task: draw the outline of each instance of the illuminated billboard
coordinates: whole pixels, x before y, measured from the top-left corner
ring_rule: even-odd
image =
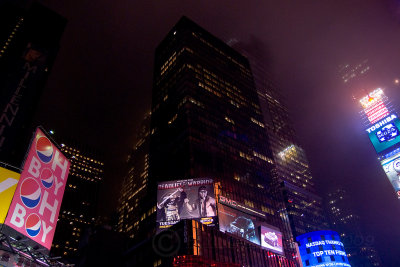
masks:
[[[38,128],[30,145],[25,163],[7,216],[5,221],[5,225],[13,229],[9,234],[14,235],[22,234],[39,245],[50,250],[57,222],[59,212],[70,166],[70,162],[42,131]]]
[[[340,240],[339,234],[337,232],[328,230],[321,231],[317,231],[304,234],[295,238],[299,244],[299,249],[303,266],[316,267],[340,266],[345,267],[351,267],[348,260],[343,244]]]
[[[382,166],[385,172],[395,191],[398,198],[400,199],[400,152],[388,158],[381,161]]]
[[[384,103],[385,97],[383,92],[382,89],[378,88],[364,97],[360,100],[360,103],[363,108],[366,115],[370,123],[375,123],[380,120],[387,116],[389,113],[389,111]]]
[[[8,211],[15,191],[17,186],[17,184],[20,178],[20,174],[1,167],[0,168],[0,224],[3,224],[5,220]]]
[[[253,243],[260,245],[259,234],[259,228],[258,230],[259,223],[256,216],[252,216],[248,214],[227,206],[218,203],[218,209],[219,227],[220,231],[230,233],[245,239]]]
[[[377,153],[379,153],[391,147],[400,142],[400,121],[396,114],[391,114],[367,129],[366,130],[373,145]]]
[[[213,224],[214,218],[217,214],[216,207],[216,203],[212,179],[202,178],[192,179],[163,182],[158,183],[157,200],[157,221],[160,229],[167,228],[183,219],[200,219],[201,222],[205,224]]]
[[[245,239],[266,249],[276,253],[283,254],[282,234],[279,229],[273,226],[267,224],[262,220],[265,218],[265,214],[245,206],[236,201],[227,198],[219,195],[218,212],[219,230]]]
[[[278,230],[270,226],[261,225],[261,239],[260,237],[261,242],[261,246],[270,250],[278,253],[283,254],[283,252],[282,233]]]

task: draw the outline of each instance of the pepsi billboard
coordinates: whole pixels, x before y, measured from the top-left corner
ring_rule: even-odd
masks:
[[[400,178],[399,180],[400,174],[400,152],[390,157],[383,160],[381,160],[381,164],[388,178],[391,183],[393,188],[395,191],[398,198],[400,199]]]
[[[70,163],[54,143],[53,144],[43,131],[38,128],[30,145],[24,166],[8,213],[5,222],[8,234],[13,236],[22,234],[34,242],[27,242],[34,247],[35,244],[50,250],[57,222],[59,212],[69,171]]]
[[[366,131],[377,153],[379,153],[387,149],[392,147],[400,142],[400,120],[396,114],[390,114],[390,115],[381,120],[375,124],[366,129]]]

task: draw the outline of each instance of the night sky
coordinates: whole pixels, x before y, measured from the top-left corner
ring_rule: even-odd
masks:
[[[137,128],[145,112],[150,110],[154,52],[156,47],[181,16],[185,15],[216,36],[225,41],[235,39],[262,47],[273,78],[285,97],[301,144],[306,151],[315,181],[322,195],[339,186],[346,188],[352,194],[352,201],[370,233],[376,236],[375,244],[386,266],[400,266],[400,251],[397,240],[400,240],[400,205],[368,139],[360,119],[358,103],[352,100],[352,92],[362,89],[369,91],[381,86],[400,112],[400,87],[393,82],[395,78],[400,78],[400,2],[395,0],[317,0],[287,1],[200,0],[194,1],[158,0],[136,1],[118,0],[39,1],[69,20],[63,36],[59,53],[41,100],[35,122],[49,129],[53,129],[62,136],[71,136],[104,152],[106,167],[106,186],[118,192],[123,173],[124,160],[135,143]],[[356,88],[349,88],[344,85],[338,73],[339,65],[345,63],[358,63],[368,58],[371,69],[368,81]],[[115,195],[103,190],[102,200],[105,207],[102,213],[109,214],[118,201]]]

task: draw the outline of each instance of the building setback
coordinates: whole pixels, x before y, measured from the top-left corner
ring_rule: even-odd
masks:
[[[128,225],[123,222],[133,217],[129,231],[144,246],[156,238],[156,196],[157,182],[204,177],[214,179],[216,195],[242,203],[246,207],[260,211],[263,215],[263,222],[276,227],[283,233],[284,257],[266,250],[243,239],[219,231],[218,226],[208,227],[198,222],[190,220],[177,224],[173,228],[175,232],[183,231],[184,235],[191,236],[187,250],[169,254],[168,258],[153,247],[152,251],[143,250],[138,254],[140,247],[131,250],[134,259],[130,263],[153,264],[145,254],[155,252],[154,266],[170,266],[172,256],[183,255],[201,256],[204,261],[215,261],[219,264],[237,264],[250,266],[278,266],[279,262],[285,266],[295,266],[294,260],[295,246],[290,230],[281,196],[274,191],[273,156],[268,146],[268,139],[263,124],[263,116],[249,64],[246,58],[224,43],[185,17],[183,17],[173,28],[156,49],[149,145],[149,158],[148,173],[131,184],[135,190],[123,189],[125,196],[121,198],[122,210],[132,210],[131,214],[120,217],[120,225]],[[146,189],[145,195],[133,203],[128,202],[142,191],[140,181]],[[268,261],[271,256],[275,259],[273,264]],[[235,253],[236,249],[241,249],[240,253]],[[175,229],[185,225],[184,229]]]
[[[66,19],[39,4],[35,3],[26,11],[12,4],[0,4],[0,161],[20,168],[32,133],[31,122],[38,102],[59,48],[59,43],[66,24]]]

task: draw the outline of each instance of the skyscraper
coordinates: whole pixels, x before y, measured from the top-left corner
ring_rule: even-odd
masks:
[[[143,213],[134,224],[136,237],[152,237],[155,233],[155,215],[157,182],[204,177],[214,179],[216,196],[220,199],[228,199],[261,216],[256,220],[279,229],[283,236],[283,256],[264,249],[245,240],[220,231],[215,227],[208,227],[196,221],[184,222],[173,227],[183,226],[185,235],[189,236],[191,246],[182,254],[200,256],[206,260],[214,260],[218,262],[254,266],[274,266],[280,264],[286,266],[294,266],[293,258],[295,251],[293,239],[286,221],[282,220],[284,208],[281,198],[273,188],[273,156],[268,146],[268,141],[263,122],[263,116],[249,64],[246,58],[224,43],[188,19],[183,17],[173,28],[156,49],[150,134],[149,155],[149,180],[141,180],[148,185],[147,195],[138,200],[140,209]]]
[[[306,154],[299,143],[287,108],[283,97],[268,71],[267,63],[268,59],[262,49],[263,46],[258,43],[256,39],[253,42],[248,44],[238,42],[232,45],[235,48],[249,59],[261,107],[264,117],[265,130],[269,140],[269,145],[275,162],[274,174],[276,186],[282,191],[285,205],[292,232],[295,237],[308,232],[328,229],[327,221],[324,213],[322,199],[317,192],[309,166]]]
[[[28,145],[32,130],[30,124],[40,96],[58,51],[60,39],[66,24],[66,19],[39,4],[35,3],[26,11],[10,4],[0,6],[0,103],[0,161],[20,167]]]
[[[331,224],[332,229],[339,232],[347,253],[351,266],[382,266],[382,263],[374,245],[374,237],[366,232],[361,226],[362,225],[361,218],[355,213],[355,209],[351,204],[349,194],[343,189],[336,189],[328,194],[327,199],[327,209]]]
[[[104,164],[98,152],[78,142],[72,141],[60,144],[62,152],[70,158],[71,165],[64,194],[63,201],[60,210],[59,219],[54,238],[51,253],[64,258],[71,258],[76,257],[79,248],[80,242],[86,231],[95,224],[97,217],[98,199],[100,187],[103,181],[104,169]]]

